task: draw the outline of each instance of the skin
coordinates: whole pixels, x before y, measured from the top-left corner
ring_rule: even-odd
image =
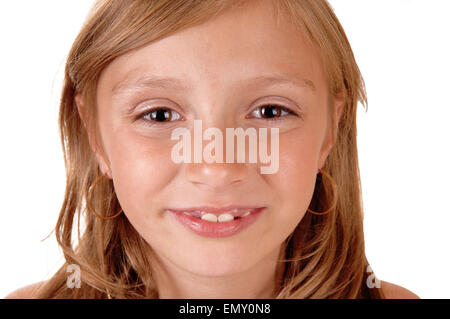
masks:
[[[259,5],[228,12],[214,20],[185,30],[117,59],[105,69],[99,81],[98,92],[98,113],[99,136],[89,131],[91,147],[96,154],[101,170],[113,179],[118,198],[126,216],[143,238],[151,245],[152,265],[161,298],[271,298],[277,271],[277,259],[282,241],[291,233],[303,217],[312,197],[317,170],[323,166],[332,146],[330,114],[327,108],[327,87],[316,52],[307,44],[303,35],[282,22],[277,27],[271,6],[259,1]],[[176,142],[170,140],[170,132],[177,127],[192,128],[194,119],[202,119],[204,131],[208,126],[223,129],[229,127],[278,127],[280,131],[280,167],[276,174],[260,175],[259,164],[174,164],[170,159],[171,148]],[[249,204],[268,207],[257,222],[242,232],[227,238],[205,238],[188,231],[164,211],[169,207],[184,207],[204,205],[223,206],[230,204]],[[191,88],[184,92],[174,89],[126,88],[119,94],[113,94],[113,88],[124,79],[134,79],[144,74],[172,76],[180,79]],[[314,83],[315,91],[301,86],[264,86],[246,87],[246,79],[253,76],[288,74],[297,74],[297,79],[306,78]],[[266,96],[282,98],[282,104],[303,117],[289,116],[278,122],[246,117],[253,110],[270,100]],[[138,114],[155,106],[155,101],[181,114],[183,121],[165,123],[159,126],[147,126],[144,121],[132,121]],[[419,298],[405,288],[381,280],[381,286],[387,298]],[[32,298],[40,282],[12,292],[7,298]],[[334,97],[332,107],[337,123],[342,109],[342,100]],[[83,118],[83,101],[78,94],[76,101]],[[131,116],[126,114],[133,106],[139,106]],[[303,111],[296,110],[294,104],[301,105]]]
[[[386,299],[421,299],[416,294],[403,287],[384,281],[380,281],[381,288],[385,295]],[[43,281],[26,286],[16,290],[6,296],[5,295],[5,299],[29,299],[36,298],[37,290],[46,282]]]
[[[312,198],[317,171],[323,166],[332,146],[326,80],[317,54],[302,34],[288,24],[277,25],[272,6],[262,3],[228,12],[215,19],[180,32],[116,59],[103,72],[99,80],[97,95],[100,142],[91,134],[91,145],[96,153],[101,170],[113,179],[116,193],[126,216],[138,232],[152,247],[152,257],[160,298],[272,298],[281,243],[293,231],[304,215]],[[170,138],[172,130],[178,127],[193,128],[194,118],[203,120],[203,129],[214,127],[221,129],[225,137],[225,127],[279,128],[279,169],[276,174],[260,175],[260,163],[221,164],[217,163],[174,164],[170,156],[174,142]],[[267,207],[256,223],[234,236],[223,238],[205,238],[186,229],[164,210],[168,208],[203,206],[225,206],[230,204],[263,206]],[[176,77],[188,86],[187,90],[138,86],[131,84],[144,75]],[[252,116],[252,111],[267,103],[274,102],[273,97],[282,106],[299,115],[285,115],[276,122]],[[174,111],[184,119],[149,126],[151,118],[136,120],[137,116],[157,106],[163,106]],[[266,76],[289,76],[295,84],[248,85],[248,78]],[[338,119],[342,106],[342,99],[335,99],[333,107]],[[303,84],[303,78],[312,81],[314,89]],[[77,95],[77,103],[82,109],[83,101]]]

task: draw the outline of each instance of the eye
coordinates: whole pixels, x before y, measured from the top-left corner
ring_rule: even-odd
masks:
[[[142,119],[151,122],[154,122],[150,124],[155,124],[175,121],[181,119],[181,115],[175,111],[168,108],[164,108],[160,107],[162,108],[156,108],[148,111],[144,113],[137,118]]]
[[[259,107],[252,111],[251,115],[257,118],[262,119],[273,120],[277,120],[281,117],[285,117],[287,115],[291,115],[298,116],[298,115],[286,108],[282,106],[274,104],[268,104]]]

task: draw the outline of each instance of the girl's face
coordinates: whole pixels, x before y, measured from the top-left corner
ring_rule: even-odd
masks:
[[[101,169],[112,177],[118,198],[126,216],[138,232],[151,246],[159,262],[167,269],[176,269],[203,276],[224,276],[246,271],[278,256],[282,242],[293,231],[304,215],[312,198],[317,173],[324,163],[331,147],[331,140],[326,80],[317,53],[306,41],[304,36],[282,18],[277,26],[274,10],[262,1],[249,7],[241,7],[200,25],[186,29],[114,60],[102,73],[98,85],[98,122],[103,152],[97,156]],[[269,165],[260,162],[252,163],[174,163],[170,153],[179,140],[170,140],[174,128],[188,128],[193,138],[194,120],[202,120],[203,130],[214,127],[222,131],[225,145],[225,128],[271,128],[279,128],[279,170],[273,174],[261,174],[260,167]],[[186,208],[204,206],[219,208],[230,205],[264,207],[253,223],[241,231],[225,237],[210,237],[199,234],[186,227],[168,209]],[[279,109],[263,109],[266,104],[281,106],[284,110],[275,120],[262,116]],[[153,81],[149,78],[171,78],[171,80]],[[334,100],[336,110],[340,109],[340,101]],[[167,111],[150,112],[157,107]],[[203,141],[203,149],[211,141]],[[247,140],[245,152],[249,153]]]

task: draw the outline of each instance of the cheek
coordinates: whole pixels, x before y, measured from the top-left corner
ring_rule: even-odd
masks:
[[[285,225],[291,227],[296,226],[304,215],[310,203],[314,190],[317,171],[317,162],[319,157],[320,143],[318,138],[300,129],[296,129],[282,134],[280,134],[280,154],[279,158],[280,162],[279,170],[277,174],[267,175],[268,182],[277,193],[281,203],[280,214],[285,221]]]
[[[172,146],[167,141],[163,141],[140,136],[132,132],[114,134],[114,141],[111,145],[109,154],[110,156],[111,170],[113,174],[115,190],[121,205],[125,212],[129,215],[139,214],[144,218],[150,215],[154,201],[163,190],[176,173],[176,166],[169,160]],[[146,207],[143,207],[143,202]]]

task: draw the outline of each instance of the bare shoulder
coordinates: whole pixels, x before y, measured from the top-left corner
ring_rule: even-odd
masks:
[[[415,294],[407,289],[398,285],[384,281],[381,281],[381,288],[383,292],[385,295],[386,299],[420,299],[420,297]]]
[[[4,297],[4,299],[31,299],[35,298],[36,293],[39,288],[45,283],[45,281],[41,281],[41,282],[34,283],[23,287],[16,290]]]

